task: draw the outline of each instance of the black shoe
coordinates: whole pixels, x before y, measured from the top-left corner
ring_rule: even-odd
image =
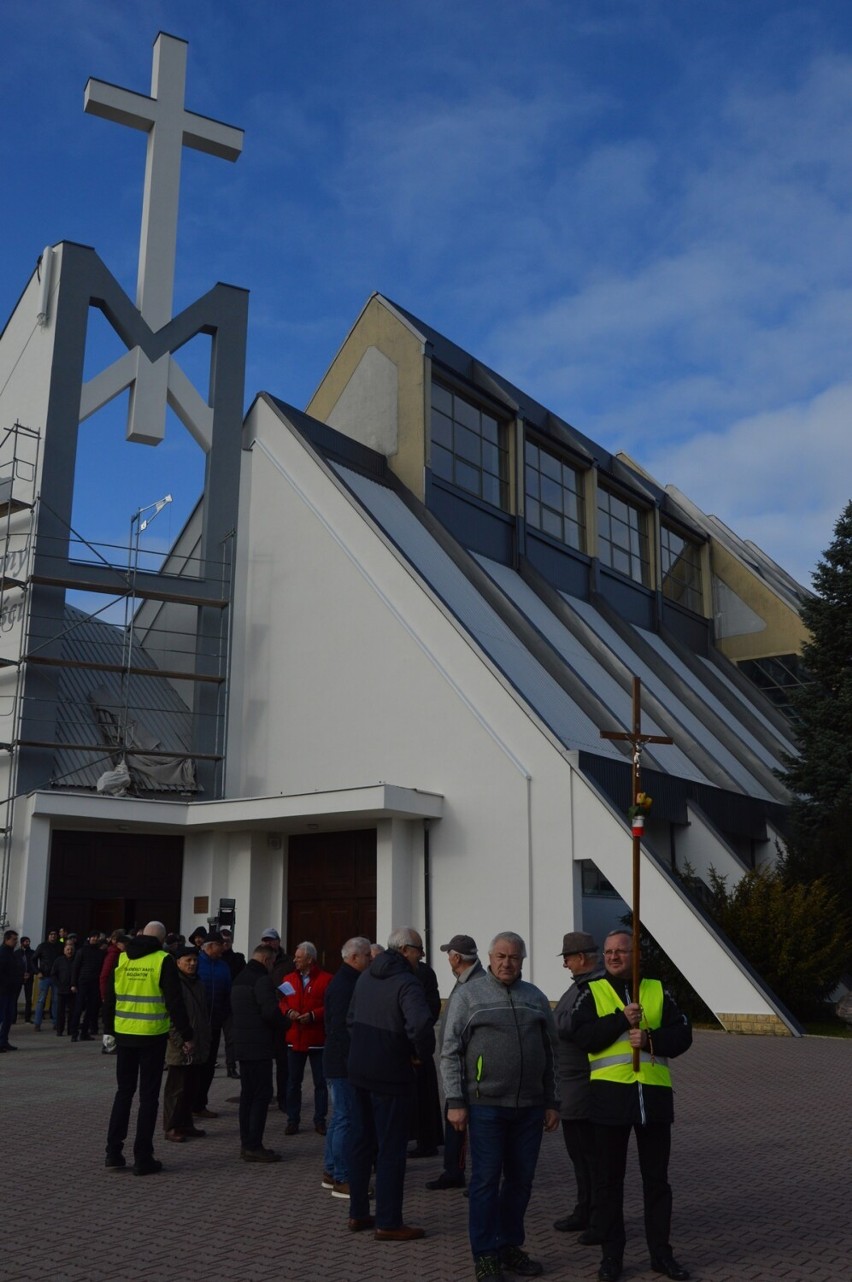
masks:
[[[282,1160],[281,1155],[275,1151],[262,1147],[256,1150],[243,1148],[240,1155],[242,1160],[247,1162],[270,1163],[276,1163]]]
[[[480,1255],[474,1262],[476,1282],[504,1282],[504,1276],[501,1270],[499,1258],[496,1254],[488,1254]]]
[[[543,1273],[543,1265],[539,1262],[534,1260],[524,1251],[516,1245],[512,1245],[501,1248],[499,1260],[501,1269],[522,1277],[537,1277]]]
[[[590,1228],[579,1234],[576,1240],[578,1244],[586,1246],[597,1245],[601,1245],[604,1239],[601,1234],[594,1229]]]
[[[299,1124],[295,1122],[289,1122],[285,1128],[285,1136],[291,1136],[297,1134],[299,1131]]]
[[[125,1169],[127,1165],[126,1160],[123,1155],[119,1154],[108,1154],[105,1160],[105,1168],[116,1171]]]
[[[611,1256],[605,1256],[602,1260],[597,1274],[598,1282],[616,1282],[620,1276],[622,1271],[622,1265],[621,1261]]]
[[[442,1171],[436,1179],[426,1182],[425,1187],[429,1190],[440,1190],[465,1187],[465,1178],[463,1174],[455,1175],[450,1175],[446,1171]]]
[[[670,1252],[669,1253],[652,1257],[651,1266],[652,1270],[665,1275],[676,1282],[686,1282],[690,1277],[689,1271],[678,1263]]]
[[[84,1033],[80,1035],[79,1040],[87,1042],[94,1040],[92,1036],[88,1033]]]
[[[315,1124],[314,1129],[317,1134],[324,1137],[327,1133],[326,1123],[322,1121]]]
[[[578,1232],[587,1228],[588,1222],[586,1217],[578,1214],[577,1212],[573,1212],[567,1216],[557,1220],[553,1224],[554,1229],[561,1232]]]
[[[149,1158],[135,1161],[132,1169],[135,1176],[145,1176],[159,1173],[163,1168],[163,1163],[153,1158]]]

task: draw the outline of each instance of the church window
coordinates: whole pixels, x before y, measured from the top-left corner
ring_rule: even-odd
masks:
[[[528,440],[525,445],[525,516],[528,524],[572,548],[585,550],[585,523],[582,473],[557,455]]]
[[[602,563],[646,586],[650,585],[650,563],[646,513],[642,508],[599,486],[597,503],[598,543],[598,556]]]
[[[661,556],[662,592],[665,597],[697,613],[701,613],[703,608],[700,546],[684,538],[666,525],[661,525]]]
[[[489,503],[504,509],[508,509],[508,488],[509,462],[507,424],[485,409],[441,384],[432,383],[431,439],[431,464],[433,474],[456,485]]]

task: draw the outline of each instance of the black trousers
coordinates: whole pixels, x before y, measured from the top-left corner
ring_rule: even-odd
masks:
[[[593,1124],[587,1119],[563,1119],[562,1124],[563,1135],[566,1149],[574,1170],[577,1188],[577,1196],[573,1214],[583,1218],[588,1226],[590,1223],[594,1197],[595,1135]]]
[[[192,1107],[195,1112],[204,1110],[207,1106],[210,1087],[214,1076],[221,1035],[221,1026],[211,1025],[211,1033],[210,1052],[205,1062],[199,1066],[200,1071],[197,1077],[195,1098]]]
[[[464,1178],[466,1162],[467,1146],[467,1130],[458,1131],[445,1119],[443,1171],[446,1175],[455,1179]]]
[[[269,1103],[273,1094],[272,1071],[272,1058],[261,1060],[239,1060],[240,1080],[240,1094],[239,1117],[241,1145],[245,1149],[255,1151],[263,1147],[263,1137]]]
[[[123,1035],[117,1038],[116,1065],[117,1088],[109,1123],[106,1150],[108,1155],[117,1157],[122,1151],[129,1128],[131,1108],[138,1084],[139,1102],[133,1154],[136,1161],[148,1159],[153,1156],[153,1138],[158,1112],[160,1087],[163,1073],[167,1041],[167,1034],[153,1036]]]
[[[96,1036],[98,1031],[98,1023],[100,1003],[99,980],[95,979],[79,983],[71,1019],[70,1030],[72,1034],[80,1032],[86,1035]]]
[[[596,1223],[603,1237],[602,1255],[622,1259],[626,1239],[623,1215],[623,1192],[628,1144],[631,1130],[635,1132],[643,1190],[645,1231],[648,1247],[653,1256],[671,1251],[670,1236],[672,1197],[668,1176],[671,1135],[670,1123],[657,1123],[644,1126],[615,1126],[595,1125],[594,1132],[596,1155]]]

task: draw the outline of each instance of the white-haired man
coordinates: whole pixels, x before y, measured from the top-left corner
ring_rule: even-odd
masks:
[[[294,971],[287,975],[279,988],[281,1010],[287,1022],[288,1069],[287,1106],[288,1121],[285,1131],[286,1136],[298,1133],[300,1125],[303,1081],[306,1065],[310,1063],[314,1089],[314,1130],[325,1137],[328,1102],[328,1092],[323,1071],[322,1054],[325,1041],[324,1007],[325,993],[332,979],[332,975],[317,964],[317,949],[311,941],[305,941],[296,948],[294,955]]]
[[[522,980],[521,971],[526,952],[524,940],[514,932],[500,932],[489,947],[489,966],[483,978],[456,991],[448,1012],[441,1057],[448,1121],[458,1129],[468,1131],[470,1147],[469,1234],[477,1281],[502,1279],[505,1272],[528,1277],[540,1275],[543,1267],[522,1249],[525,1239],[524,1223],[543,1132],[556,1130],[560,1122],[555,1087],[556,1030],[549,1002],[542,990]]]
[[[325,992],[325,1019],[326,1039],[323,1054],[323,1069],[332,1103],[332,1113],[326,1136],[322,1185],[330,1189],[334,1197],[349,1198],[352,1113],[352,1089],[348,1076],[348,1060],[350,1043],[347,1016],[353,992],[359,976],[372,962],[370,941],[366,937],[356,936],[346,941],[341,950],[343,964],[334,976]]]
[[[402,1211],[407,1147],[415,1081],[412,1057],[422,1060],[434,1054],[433,1016],[416,970],[424,951],[420,935],[411,927],[396,929],[389,938],[387,950],[374,959],[356,982],[348,1017],[350,1036],[349,1079],[353,1089],[353,1119],[350,1173],[350,1231],[375,1230],[376,1241],[409,1241],[424,1237],[424,1229],[404,1224]],[[369,1214],[369,1180],[375,1152],[375,1218]]]
[[[189,1056],[193,1050],[193,1033],[183,999],[179,974],[174,957],[163,949],[167,929],[161,922],[149,922],[141,934],[130,940],[115,969],[108,978],[104,1010],[104,1030],[116,1038],[116,1091],[108,1128],[105,1167],[114,1171],[126,1168],[123,1149],[129,1126],[131,1108],[138,1082],[139,1102],[134,1148],[133,1174],[141,1176],[158,1173],[163,1165],[153,1157],[153,1135],[157,1120],[160,1090],[170,1025],[174,1025],[183,1040],[183,1052]]]

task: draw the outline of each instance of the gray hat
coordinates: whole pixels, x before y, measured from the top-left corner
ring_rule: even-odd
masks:
[[[262,940],[268,939],[272,939],[280,942],[280,933],[273,927],[263,930],[261,937]]]
[[[598,946],[591,935],[582,931],[575,931],[564,934],[563,943],[560,955],[564,957],[571,954],[578,953],[597,952]]]
[[[452,937],[448,943],[440,946],[440,950],[446,952],[453,951],[466,956],[477,954],[478,950],[475,942],[472,937],[459,934]]]

